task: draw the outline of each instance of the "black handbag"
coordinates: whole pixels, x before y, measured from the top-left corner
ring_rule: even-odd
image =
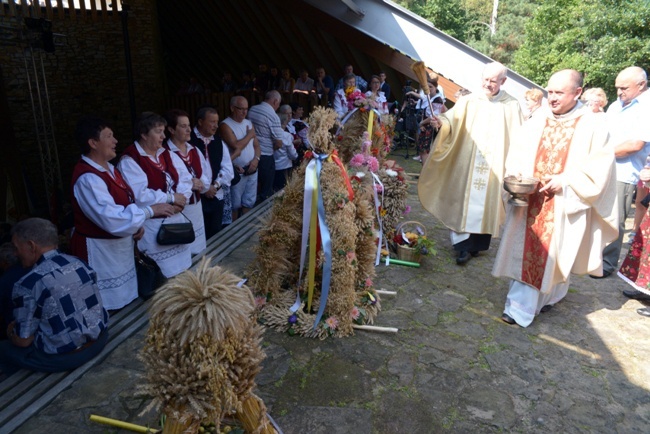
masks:
[[[154,295],[157,288],[161,286],[166,280],[155,260],[150,257],[143,252],[140,252],[136,244],[135,247],[134,254],[138,288],[138,295],[145,300],[148,299]]]
[[[241,176],[236,169],[236,168],[232,167],[234,168],[234,176],[231,182],[231,187],[234,186],[240,182],[241,178]]]
[[[175,223],[165,224],[164,219],[157,235],[157,243],[161,245],[189,244],[195,241],[195,233],[191,222],[181,211],[181,214],[189,221],[181,223]]]

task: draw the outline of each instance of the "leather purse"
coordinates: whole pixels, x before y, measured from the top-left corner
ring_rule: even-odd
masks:
[[[151,298],[155,293],[156,289],[162,285],[166,280],[155,260],[139,250],[135,244],[134,247],[134,252],[138,289],[138,295],[145,300]]]
[[[195,233],[191,222],[181,211],[181,214],[189,221],[181,223],[173,223],[165,224],[164,219],[157,235],[157,243],[161,245],[191,244],[195,239]]]

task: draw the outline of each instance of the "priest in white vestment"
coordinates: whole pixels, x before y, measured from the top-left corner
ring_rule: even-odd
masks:
[[[492,236],[498,237],[500,226],[505,222],[505,208],[502,189],[504,165],[510,144],[523,123],[523,115],[518,101],[500,88],[506,80],[507,69],[498,62],[487,64],[482,75],[482,92],[474,93],[458,100],[453,108],[439,117],[435,116],[429,118],[434,127],[440,128],[429,155],[423,167],[418,184],[418,193],[422,206],[451,230],[452,243],[458,255],[456,262],[460,265],[464,264],[481,251],[488,250]]]
[[[548,111],[527,121],[522,136],[513,142],[506,164],[506,175],[519,175],[540,179],[539,189],[529,196],[528,206],[509,206],[507,218],[492,274],[512,279],[502,319],[505,323],[529,326],[536,315],[547,311],[567,295],[570,274],[602,273],[602,248],[618,236],[618,223],[614,150],[608,143],[607,125],[603,114],[593,112],[579,101],[582,88],[582,77],[576,70],[563,70],[553,74],[548,83]]]

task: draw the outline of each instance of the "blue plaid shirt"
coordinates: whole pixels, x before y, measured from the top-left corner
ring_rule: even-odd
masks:
[[[72,256],[62,254],[56,250],[50,250],[41,256],[31,271],[16,283],[13,290],[14,314],[16,322],[15,331],[20,338],[28,338],[34,334],[34,346],[48,354],[61,354],[68,353],[97,338],[106,327],[108,322],[108,315],[103,305],[96,282],[96,274],[81,260]]]

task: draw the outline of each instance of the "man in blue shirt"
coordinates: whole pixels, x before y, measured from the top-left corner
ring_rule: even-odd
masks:
[[[344,80],[345,76],[350,74],[354,74],[353,67],[351,64],[346,64],[344,68],[344,74],[342,78],[338,82],[335,90],[345,89],[345,84]],[[360,76],[355,74],[355,84],[357,88],[361,91],[365,93],[367,89],[368,85],[367,81]]]
[[[627,67],[619,73],[615,82],[618,98],[606,111],[610,134],[609,143],[613,145],[616,158],[618,210],[619,216],[619,237],[603,250],[603,276],[590,276],[596,278],[606,277],[618,270],[618,264],[624,233],[626,219],[630,213],[634,192],[639,179],[639,172],[644,167],[646,159],[650,151],[650,137],[648,137],[647,120],[650,115],[650,96],[647,92],[647,74],[641,67]]]
[[[8,341],[0,342],[0,368],[7,376],[21,368],[47,372],[55,372],[73,369],[83,364],[101,352],[107,341],[108,313],[103,307],[94,271],[78,258],[60,253],[57,249],[58,237],[56,226],[45,219],[32,218],[17,223],[12,230],[12,241],[17,250],[17,255],[24,267],[34,267],[16,283],[13,290],[14,320],[7,328]]]

